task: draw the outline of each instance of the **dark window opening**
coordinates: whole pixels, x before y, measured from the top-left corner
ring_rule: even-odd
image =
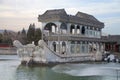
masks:
[[[77,27],[76,33],[79,34],[80,34],[80,26],[78,24]]]
[[[67,31],[67,27],[66,23],[62,23],[60,27],[61,31],[61,33],[66,33]]]
[[[84,36],[85,32],[85,27],[83,26],[81,30],[81,32]]]
[[[56,42],[53,42],[53,51],[57,52],[56,51]]]
[[[71,25],[70,32],[72,34],[74,34],[73,30],[75,30],[75,26],[73,25]]]

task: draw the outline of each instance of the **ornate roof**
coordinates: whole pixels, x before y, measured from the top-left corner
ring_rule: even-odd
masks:
[[[79,12],[75,15],[68,15],[64,9],[55,9],[53,10],[48,10],[43,14],[38,16],[38,21],[43,22],[50,22],[55,21],[66,22],[76,24],[82,24],[86,25],[93,26],[97,27],[102,28],[104,27],[104,23],[103,23],[99,21],[93,16],[85,13]]]
[[[80,12],[76,12],[78,13],[74,16],[80,17],[80,18],[89,20],[98,21],[94,16],[84,13]]]
[[[61,16],[59,15],[63,15],[67,16],[67,14],[64,9],[58,9],[60,10],[54,9],[56,10],[48,10],[42,15],[46,16],[57,15]]]

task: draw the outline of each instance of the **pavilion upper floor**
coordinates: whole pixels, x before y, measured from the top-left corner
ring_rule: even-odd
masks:
[[[64,9],[59,9],[55,10],[48,10],[43,14],[38,16],[38,21],[42,23],[42,31],[45,36],[59,36],[57,35],[61,36],[65,35],[70,36],[85,37],[101,38],[102,28],[104,28],[104,23],[103,23],[99,21],[93,16],[85,13],[79,12],[75,15],[68,15]]]
[[[44,35],[49,37],[49,36],[53,37],[51,36],[65,36],[63,37],[69,36],[78,37],[82,37],[97,38],[101,38],[102,30],[102,28],[99,28],[94,26],[90,26],[82,24],[67,23],[63,22],[59,22],[55,21],[57,22],[46,22],[48,23],[44,22],[42,24],[42,31]]]

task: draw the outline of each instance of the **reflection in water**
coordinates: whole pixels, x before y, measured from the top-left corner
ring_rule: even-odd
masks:
[[[94,76],[96,77],[79,77],[71,76],[66,74],[53,72],[54,71],[50,69],[52,68],[46,67],[36,67],[32,68],[23,66],[19,66],[17,69],[16,76],[17,76],[17,80],[103,80],[101,78],[103,77]]]
[[[61,64],[63,65],[58,65],[52,68],[50,67],[33,67],[21,66],[21,65],[17,68],[16,72],[17,80],[115,80],[116,78],[116,73],[115,71],[110,69],[106,69],[107,67],[111,67],[115,66],[115,64],[96,64],[98,65],[94,64]],[[116,66],[120,67],[120,65],[116,65]]]
[[[45,77],[46,69],[48,68],[34,67],[29,67],[20,65],[17,69],[16,76],[17,76],[17,80],[43,80],[44,79],[45,80],[46,76]],[[46,80],[47,80],[47,79],[46,78]]]
[[[7,60],[3,60],[3,58],[0,62],[0,80],[117,80],[116,78],[116,74],[115,70],[114,69],[116,68],[119,68],[120,66],[120,64],[112,64],[114,63],[105,64],[99,63],[101,64],[65,64],[57,65],[53,67],[29,67],[20,65],[20,61],[16,60],[17,59]],[[9,57],[8,55],[7,57]],[[114,68],[113,70],[112,68]],[[120,75],[120,72],[119,73]]]
[[[111,64],[96,64],[98,65],[94,64],[64,64],[64,66],[62,65],[58,65],[52,68],[52,70],[54,70],[56,72],[61,73],[65,73],[69,75],[76,76],[116,76],[116,69],[118,69],[119,68],[120,70],[119,66],[120,68],[120,65],[119,65],[112,63],[113,64],[109,63]]]
[[[118,77],[120,80],[120,74],[119,76],[120,70],[120,65],[118,64],[113,63],[105,64],[101,64],[103,63],[99,64],[64,64],[64,66],[62,65],[58,65],[52,68],[53,71],[59,73],[64,73],[72,76],[87,77],[87,78],[86,80],[89,78],[88,77],[93,77],[93,78],[97,77],[97,80],[100,80],[98,79],[103,80],[115,80],[117,77],[117,71],[118,73]]]

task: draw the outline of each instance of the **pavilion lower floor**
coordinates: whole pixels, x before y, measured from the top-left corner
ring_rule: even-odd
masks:
[[[88,54],[92,53],[101,52],[101,53],[104,52],[105,48],[105,43],[101,42],[96,42],[82,41],[49,41],[47,42],[49,47],[49,48],[55,52],[59,53],[60,54]]]

